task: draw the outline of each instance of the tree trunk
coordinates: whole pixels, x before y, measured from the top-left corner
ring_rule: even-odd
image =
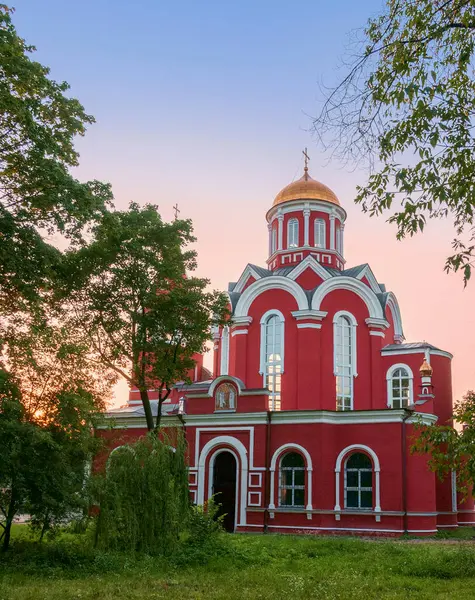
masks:
[[[142,403],[144,408],[147,426],[148,431],[152,431],[155,429],[154,425],[154,421],[147,389],[140,388],[140,395]]]
[[[11,529],[16,511],[15,501],[12,495],[9,506],[6,518],[2,548],[2,552],[8,551],[11,537]]]
[[[49,511],[47,511],[44,518],[41,532],[39,540],[39,542],[42,542],[44,536],[47,530],[48,528],[49,530]]]

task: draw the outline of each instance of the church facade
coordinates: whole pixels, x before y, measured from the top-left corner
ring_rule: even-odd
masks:
[[[310,177],[306,164],[303,176],[280,191],[267,214],[269,253],[266,268],[248,264],[237,282],[229,284],[230,325],[214,330],[213,375],[206,370],[198,356],[192,384],[177,384],[163,409],[162,425],[169,428],[184,427],[189,449],[189,484],[193,501],[201,505],[213,496],[222,504],[225,526],[230,532],[335,533],[370,535],[430,535],[441,529],[475,523],[473,503],[458,499],[454,476],[440,482],[427,466],[427,457],[410,453],[416,423],[446,423],[452,415],[451,354],[428,343],[407,343],[404,338],[401,315],[395,294],[379,283],[368,264],[348,268],[344,252],[345,211],[335,194],[326,186]],[[133,440],[147,431],[138,391],[131,389],[127,406],[108,413],[122,433],[113,445]]]

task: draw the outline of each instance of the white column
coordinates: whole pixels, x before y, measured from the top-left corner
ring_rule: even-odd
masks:
[[[335,469],[335,505],[334,509],[335,511],[339,511],[341,510],[340,503],[340,471],[339,469]]]
[[[335,215],[331,214],[333,215],[330,215],[330,248],[331,250],[335,250]]]
[[[379,469],[375,471],[376,494],[375,505],[375,512],[379,512],[381,511],[380,502],[380,473]]]
[[[308,499],[307,503],[306,510],[312,510],[312,469],[308,467],[307,471],[308,487]]]
[[[309,246],[309,222],[310,212],[311,212],[309,208],[305,208],[303,212],[304,218],[304,246]]]
[[[268,253],[269,257],[271,256],[272,252],[272,223],[268,223],[269,240],[268,249]]]
[[[282,250],[283,246],[283,227],[284,215],[280,214],[277,218],[278,218],[278,250]]]
[[[270,510],[275,509],[275,499],[274,501],[275,495],[274,491],[275,477],[275,469],[271,467],[270,472],[270,495],[269,508]]]
[[[345,227],[344,223],[342,223],[340,224],[340,228],[341,252],[341,256],[344,257],[344,227]]]

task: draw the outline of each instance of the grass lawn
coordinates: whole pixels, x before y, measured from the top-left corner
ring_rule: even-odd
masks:
[[[332,599],[378,600],[382,598],[458,599],[475,599],[475,546],[470,543],[391,541],[367,541],[358,539],[317,537],[229,535],[223,534],[219,548],[205,556],[191,553],[170,561],[145,556],[133,558],[122,555],[94,552],[85,547],[84,536],[65,536],[64,540],[48,543],[47,552],[19,544],[8,556],[0,556],[0,600],[40,600],[99,599],[103,600],[200,599]],[[25,536],[26,528],[16,527],[15,538]],[[474,537],[472,530],[463,532],[462,537]]]

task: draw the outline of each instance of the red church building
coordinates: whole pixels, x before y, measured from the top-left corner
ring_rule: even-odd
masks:
[[[266,268],[248,264],[237,282],[229,284],[230,324],[214,332],[214,374],[203,368],[203,357],[199,355],[190,385],[178,384],[164,407],[163,426],[184,428],[189,448],[189,483],[193,501],[201,505],[214,495],[222,505],[227,530],[240,532],[347,533],[366,535],[433,535],[437,530],[475,523],[473,502],[458,502],[454,476],[440,482],[427,466],[427,457],[410,453],[415,421],[446,423],[452,415],[451,354],[428,343],[405,343],[397,296],[379,283],[368,264],[348,268],[344,252],[345,211],[333,191],[310,176],[306,165],[303,176],[280,191],[267,213],[269,252]],[[127,441],[147,432],[138,390],[131,390],[128,405],[109,413]]]

